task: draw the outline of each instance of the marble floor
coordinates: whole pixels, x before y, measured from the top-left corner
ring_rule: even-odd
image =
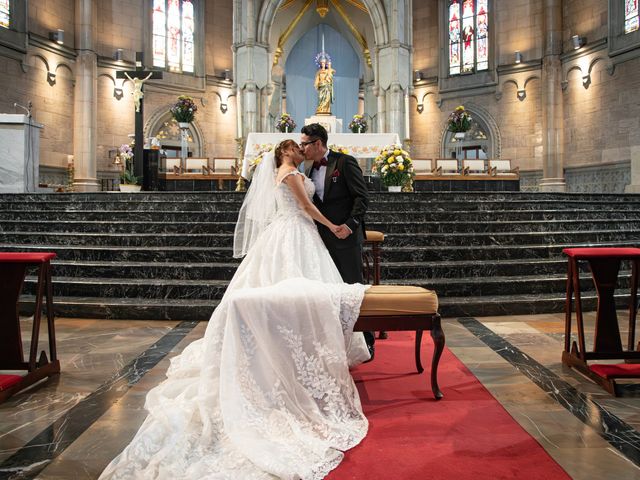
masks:
[[[167,321],[82,320],[61,318],[56,321],[58,348],[63,374],[17,395],[0,405],[0,479],[94,479],[131,438],[145,417],[143,405],[146,392],[162,380],[170,358],[203,333],[207,323]],[[444,324],[448,347],[476,376],[504,407],[574,479],[640,478],[640,385],[630,385],[622,397],[614,398],[584,377],[560,364],[564,330],[563,314],[445,319]],[[588,342],[592,341],[594,314],[587,314]],[[30,319],[22,319],[23,332],[30,332]],[[621,312],[620,329],[625,333],[624,316]]]

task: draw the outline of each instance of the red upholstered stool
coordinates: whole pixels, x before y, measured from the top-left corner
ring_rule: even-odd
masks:
[[[612,394],[617,395],[615,379],[624,378],[640,378],[640,366],[627,363],[617,364],[586,364],[591,360],[622,360],[626,362],[640,359],[640,350],[635,345],[635,327],[637,311],[638,268],[640,263],[640,248],[570,248],[562,250],[568,257],[568,272],[565,309],[565,341],[562,359],[563,363],[578,370],[595,381]],[[581,299],[578,261],[588,261],[598,298],[594,339],[594,347],[592,351],[586,351]],[[630,261],[632,268],[630,292],[629,321],[627,351],[623,350],[617,318],[614,294],[620,265],[623,260]],[[578,334],[578,342],[570,342],[571,330],[572,300],[575,296],[576,319]]]
[[[56,257],[56,253],[28,253],[0,252],[0,281],[4,287],[0,289],[0,364],[0,370],[25,370],[25,375],[0,375],[0,403],[15,393],[46,377],[59,373],[60,366],[56,353],[50,260]],[[35,265],[38,270],[38,280],[29,356],[25,363],[18,311],[18,302],[27,268]],[[37,355],[43,297],[46,296],[46,304],[50,360],[46,354],[43,350],[38,359]]]

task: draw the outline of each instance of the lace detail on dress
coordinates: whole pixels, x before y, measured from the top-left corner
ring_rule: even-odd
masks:
[[[278,215],[288,214],[290,215],[301,214],[308,216],[301,207],[288,185],[281,181],[276,187],[276,202]],[[301,175],[303,178],[305,191],[310,199],[312,198],[315,192],[315,187],[312,181],[296,169],[283,177],[283,179],[290,175]]]

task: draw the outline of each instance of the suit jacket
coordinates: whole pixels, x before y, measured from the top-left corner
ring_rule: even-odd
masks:
[[[316,194],[313,199],[315,205],[330,221],[337,225],[345,224],[354,232],[343,240],[339,239],[324,225],[318,224],[319,233],[328,249],[339,249],[356,247],[364,243],[364,218],[368,205],[368,192],[362,171],[354,157],[336,152],[330,151],[325,175],[324,196],[322,201]],[[312,167],[306,171],[307,176],[311,177]]]

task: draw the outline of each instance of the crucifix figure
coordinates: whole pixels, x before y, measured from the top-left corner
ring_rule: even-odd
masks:
[[[136,52],[136,69],[131,71],[116,71],[116,78],[123,79],[127,79],[133,82],[134,88],[132,94],[135,106],[135,132],[134,155],[134,175],[138,177],[144,176],[143,167],[143,149],[144,145],[143,130],[144,126],[143,121],[143,100],[144,94],[143,90],[144,84],[148,79],[159,79],[163,78],[163,73],[159,71],[144,70],[143,63],[143,52]]]

